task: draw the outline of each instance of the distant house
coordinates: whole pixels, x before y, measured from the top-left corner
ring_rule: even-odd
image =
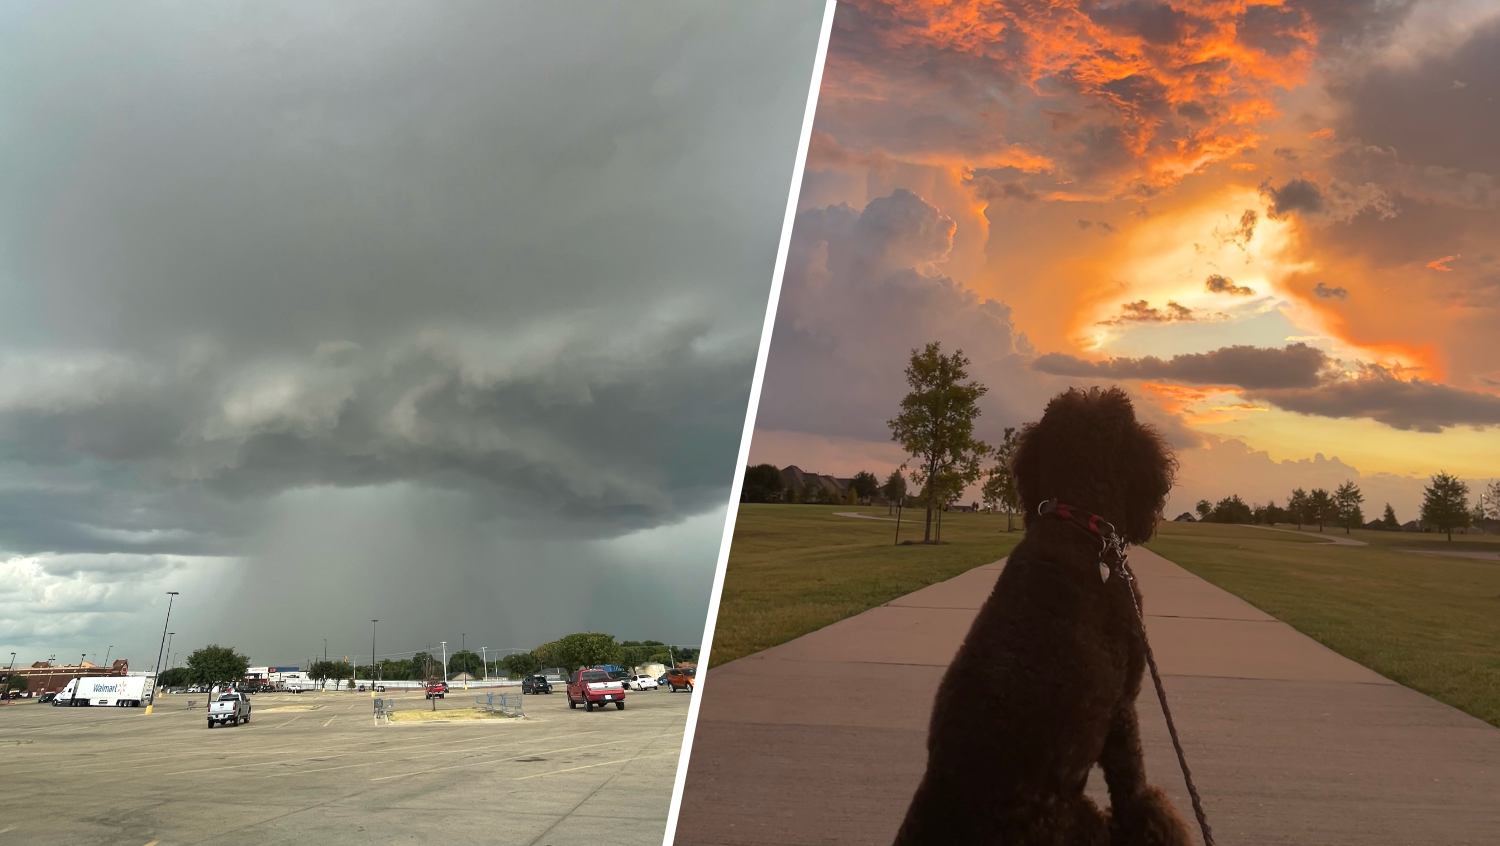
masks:
[[[1189,512],[1184,512],[1175,518],[1174,517],[1174,522],[1197,522],[1197,518]]]
[[[782,497],[789,498],[794,492],[798,501],[805,501],[810,482],[815,490],[821,489],[824,499],[833,502],[846,502],[852,479],[839,479],[828,475],[809,473],[793,464],[781,470],[782,479],[786,492]]]
[[[1420,521],[1413,520],[1406,523],[1401,526],[1401,531],[1408,532],[1425,532],[1427,530]]]

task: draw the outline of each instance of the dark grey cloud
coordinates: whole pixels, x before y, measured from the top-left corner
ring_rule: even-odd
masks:
[[[1318,385],[1330,359],[1322,351],[1301,342],[1281,349],[1246,346],[1227,347],[1205,353],[1182,354],[1166,359],[1151,356],[1139,358],[1115,358],[1104,361],[1089,361],[1061,353],[1050,353],[1036,358],[1031,364],[1035,370],[1056,375],[1101,377],[1116,379],[1145,379],[1168,380],[1200,385],[1228,385],[1254,389],[1277,388],[1310,388]]]
[[[1213,274],[1206,279],[1205,288],[1210,293],[1222,293],[1237,296],[1251,296],[1256,292],[1250,287],[1237,285],[1231,278],[1218,274]]]
[[[1305,214],[1316,214],[1324,210],[1323,193],[1317,184],[1305,179],[1299,178],[1290,180],[1277,188],[1269,183],[1262,186],[1262,192],[1269,202],[1268,215],[1274,219],[1284,218],[1295,212]]]
[[[1335,299],[1344,300],[1348,298],[1348,293],[1347,289],[1341,286],[1330,287],[1320,281],[1313,289],[1313,293],[1316,297],[1324,299]]]
[[[1149,357],[1090,361],[1059,353],[1049,353],[1032,360],[1032,369],[1055,375],[1113,379],[1163,380],[1198,385],[1217,385],[1243,388],[1247,398],[1297,413],[1334,418],[1367,418],[1398,429],[1438,432],[1453,426],[1500,426],[1500,397],[1418,379],[1406,379],[1376,364],[1356,363],[1357,375],[1350,377],[1324,352],[1301,342],[1277,349],[1248,346],[1227,347],[1205,353],[1182,354],[1168,359]]]
[[[1500,176],[1500,150],[1493,141],[1500,134],[1500,15],[1476,28],[1450,50],[1435,52],[1414,63],[1374,66],[1356,80],[1336,89],[1348,105],[1340,130],[1343,135],[1357,139],[1363,144],[1394,151],[1403,161],[1422,167],[1447,168]]]
[[[1223,318],[1218,314],[1206,314],[1173,301],[1167,301],[1163,307],[1154,306],[1144,299],[1123,304],[1118,315],[1099,322],[1099,325],[1116,325],[1132,323],[1156,323],[1193,322],[1201,320]]]
[[[469,619],[525,646],[597,619],[626,624],[595,589],[658,597],[638,604],[633,635],[695,640],[702,628],[718,535],[700,528],[727,503],[823,5],[616,3],[575,11],[544,5],[272,2],[247,9],[145,3],[126,8],[31,5],[9,9],[0,36],[0,258],[0,555],[32,610],[0,630],[0,641],[29,648],[54,638],[45,598],[78,580],[77,603],[143,596],[112,580],[133,566],[152,590],[175,578],[199,590],[186,613],[209,614],[207,591],[274,594],[303,581],[363,587],[345,592],[356,624],[381,607],[404,610],[388,635],[418,637],[417,617],[441,620],[444,598],[463,594]],[[246,649],[276,651],[303,632],[312,595],[293,590],[284,625],[245,625]],[[660,558],[625,577],[611,549],[677,531],[681,543],[655,542]],[[554,613],[519,624],[526,595],[547,596]]]
[[[1248,396],[1297,413],[1336,418],[1368,418],[1398,429],[1437,433],[1454,426],[1500,427],[1500,396],[1467,390],[1419,379],[1403,380],[1379,366],[1367,365],[1359,378],[1333,381],[1311,388],[1292,388],[1251,391]]]

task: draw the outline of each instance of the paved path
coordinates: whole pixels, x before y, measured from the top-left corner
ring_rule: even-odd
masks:
[[[1332,534],[1280,528],[1255,524],[1241,524],[1261,529],[1302,535],[1323,540],[1334,545],[1355,546],[1368,546],[1368,543],[1348,537],[1339,536]]]
[[[1350,662],[1264,613],[1144,549],[1130,554],[1145,595],[1148,628],[1188,756],[1218,843],[1350,846],[1449,846],[1500,842],[1500,731]],[[891,841],[925,765],[926,725],[935,688],[1004,564],[996,561],[772,649],[708,671],[675,843],[750,846],[880,846]],[[1190,806],[1150,682],[1139,702],[1149,773],[1190,820]],[[1091,789],[1105,801],[1097,771]]]

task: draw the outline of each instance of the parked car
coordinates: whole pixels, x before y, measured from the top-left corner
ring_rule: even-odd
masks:
[[[627,685],[631,689],[639,691],[652,690],[657,690],[660,686],[657,680],[648,675],[641,674],[631,677]]]
[[[441,681],[429,682],[425,685],[426,699],[440,698],[444,698],[449,689],[448,683]]]
[[[695,667],[669,669],[667,673],[667,683],[672,693],[680,690],[693,691],[695,682]]]
[[[663,687],[667,686],[668,682],[668,676],[665,672],[656,679],[659,687]]]
[[[569,707],[576,709],[579,704],[583,704],[588,712],[613,702],[618,710],[624,710],[626,693],[622,682],[611,679],[609,673],[601,669],[590,668],[577,670],[570,678],[567,689]]]
[[[217,700],[210,704],[207,717],[210,730],[218,723],[233,725],[249,722],[251,714],[251,705],[246,695],[235,692],[226,692],[219,695]]]
[[[53,701],[56,696],[56,692],[48,692],[41,694],[38,698],[38,704],[45,704]]]
[[[533,675],[523,678],[521,685],[523,694],[551,694],[553,690],[551,683],[544,677],[539,675]]]

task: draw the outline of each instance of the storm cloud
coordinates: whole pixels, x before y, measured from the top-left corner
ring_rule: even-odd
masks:
[[[5,610],[0,642],[32,655],[38,649],[66,654],[60,623],[98,597],[97,628],[65,637],[135,640],[137,664],[147,654],[136,611],[173,584],[182,587],[187,643],[207,639],[206,621],[239,636],[258,661],[295,660],[315,632],[361,632],[376,615],[395,649],[467,632],[523,648],[579,628],[613,626],[618,635],[695,642],[701,636],[718,534],[703,528],[724,513],[816,45],[822,5],[607,4],[576,13],[541,5],[28,6],[10,14],[0,39],[0,563],[18,596],[69,597]],[[269,601],[276,614],[251,620],[231,609]]]

